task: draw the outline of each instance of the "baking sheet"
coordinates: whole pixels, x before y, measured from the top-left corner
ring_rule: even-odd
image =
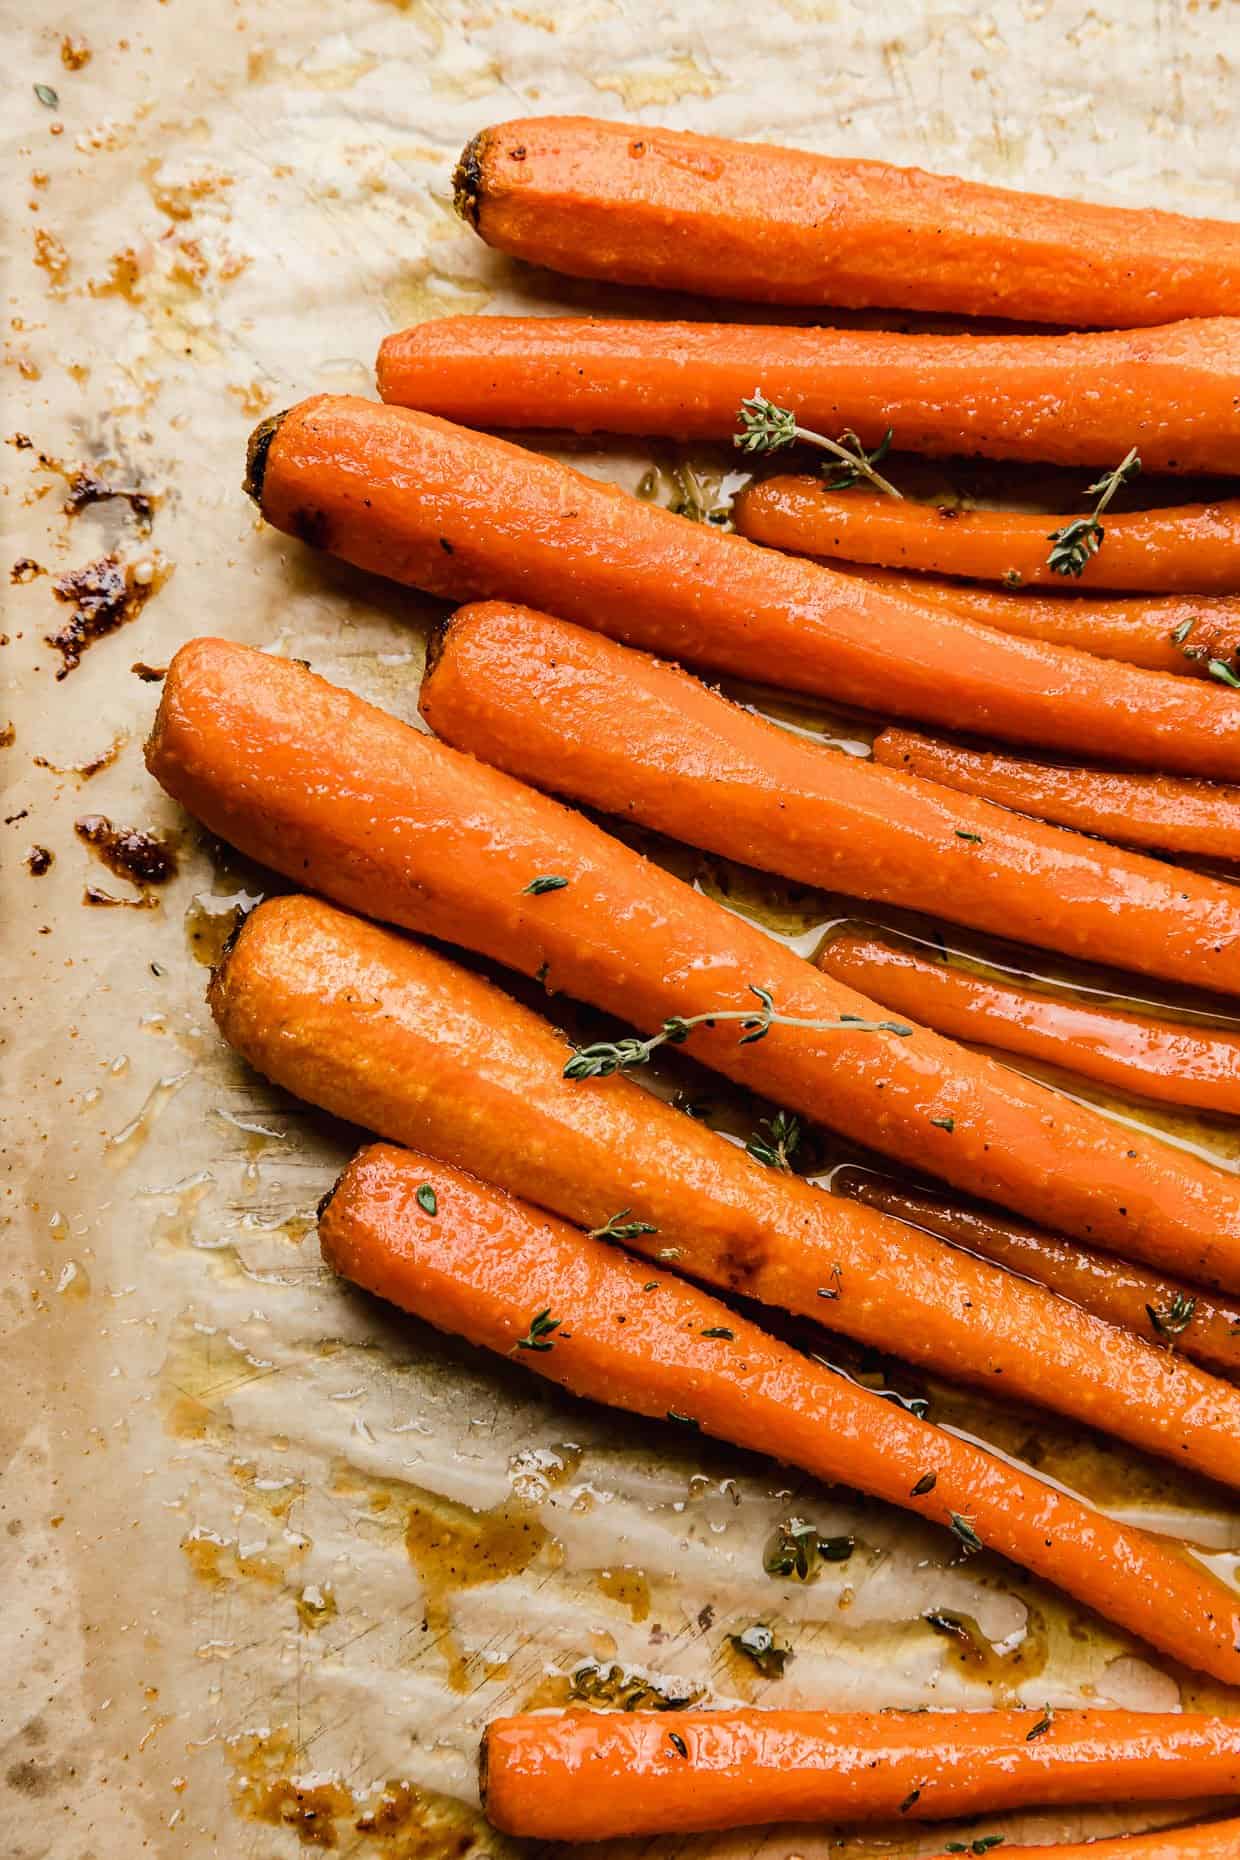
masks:
[[[441,313],[635,302],[513,266],[487,251],[450,213],[450,166],[463,141],[487,120],[573,109],[931,165],[983,178],[1223,214],[1234,213],[1235,8],[1170,0],[1002,0],[992,8],[818,0],[695,9],[619,0],[523,7],[424,0],[35,5],[6,0],[5,532],[6,608],[3,678],[6,1019],[3,1471],[0,1475],[0,1827],[13,1860],[49,1855],[286,1856],[316,1848],[412,1858],[516,1851],[478,1823],[473,1765],[480,1725],[498,1710],[566,1698],[576,1671],[617,1665],[664,1693],[794,1704],[1233,1703],[982,1558],[961,1566],[937,1533],[758,1461],[576,1404],[333,1283],[319,1268],[312,1209],[357,1137],[263,1086],[219,1045],[203,1007],[204,964],[234,912],[271,882],[198,834],[143,776],[140,747],[159,688],[136,674],[203,630],[310,659],[317,670],[412,718],[429,605],[266,532],[238,488],[245,435],[259,416],[317,389],[370,392],[372,354],[387,328]],[[1240,1536],[1229,1502],[1064,1429],[932,1391],[940,1415],[997,1441],[1126,1515],[1186,1531],[1230,1567]],[[52,580],[112,554],[150,599],[63,678],[46,637],[70,619]],[[768,1856],[926,1852],[946,1837],[801,1829],[648,1844],[645,1852]],[[73,824],[85,815],[172,837],[178,875],[146,893],[105,870]],[[836,906],[690,860],[694,877],[808,946]],[[761,1565],[771,1529],[794,1513],[857,1545],[810,1587],[771,1579]],[[729,1650],[728,1634],[767,1620],[796,1655],[770,1683]],[[149,530],[123,497],[62,509],[79,466],[152,500]],[[1130,1827],[1170,1817],[1119,1805],[1086,1818],[1026,1817],[1029,1832]],[[650,456],[575,446],[577,464],[635,485]],[[1235,1130],[1180,1122],[1174,1133],[1235,1163]],[[741,1131],[752,1114],[713,1088],[722,1121]],[[922,1618],[947,1609],[974,1625],[949,1637]]]

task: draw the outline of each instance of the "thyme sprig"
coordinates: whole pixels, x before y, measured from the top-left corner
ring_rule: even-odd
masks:
[[[1196,1298],[1181,1291],[1176,1291],[1165,1307],[1147,1304],[1146,1309],[1154,1330],[1162,1336],[1178,1336],[1187,1328],[1194,1315],[1196,1307]]]
[[[608,1076],[645,1065],[663,1044],[682,1044],[697,1025],[711,1027],[724,1022],[739,1022],[742,1031],[738,1044],[743,1045],[763,1039],[773,1025],[820,1031],[888,1032],[898,1037],[912,1037],[913,1027],[898,1021],[870,1021],[860,1016],[845,1014],[834,1020],[821,1020],[782,1014],[776,1010],[770,990],[749,983],[749,990],[759,1002],[759,1009],[716,1010],[687,1017],[673,1017],[665,1021],[660,1031],[646,1039],[629,1037],[617,1042],[599,1042],[575,1050],[563,1069],[563,1077],[576,1080]]]
[[[794,1116],[782,1110],[769,1119],[760,1120],[760,1129],[752,1134],[746,1144],[746,1151],[752,1159],[767,1167],[789,1172],[791,1165],[791,1158],[799,1145],[802,1132],[800,1121]],[[764,1137],[760,1134],[763,1130],[768,1134]]]
[[[630,1240],[645,1235],[656,1234],[659,1230],[656,1226],[641,1220],[630,1220],[626,1218],[632,1211],[626,1207],[613,1215],[600,1227],[590,1231],[588,1237],[611,1240]]]
[[[560,1328],[562,1320],[551,1318],[550,1307],[546,1307],[531,1319],[527,1335],[515,1344],[510,1354],[518,1350],[524,1350],[540,1353],[548,1351],[553,1347],[552,1333]]]
[[[800,440],[830,454],[841,463],[826,475],[827,489],[842,489],[864,478],[886,494],[901,501],[903,494],[875,469],[876,463],[887,454],[894,432],[889,428],[877,447],[867,452],[857,434],[848,428],[837,441],[799,425],[792,410],[778,406],[763,395],[759,387],[751,397],[743,400],[738,411],[740,430],[734,437],[734,446],[749,454],[777,451]]]
[[[1118,490],[1137,476],[1141,470],[1141,461],[1134,446],[1114,470],[1106,473],[1087,488],[1088,494],[1096,497],[1094,508],[1088,516],[1077,519],[1047,535],[1053,546],[1047,558],[1048,565],[1054,573],[1067,577],[1080,578],[1089,560],[1098,552],[1106,533],[1100,519]]]
[[[973,1521],[964,1515],[952,1511],[949,1515],[951,1531],[963,1545],[966,1556],[980,1552],[984,1547],[982,1541],[975,1530]]]

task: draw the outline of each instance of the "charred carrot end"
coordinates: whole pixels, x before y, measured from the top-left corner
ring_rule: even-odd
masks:
[[[1161,1349],[1114,1330],[1029,1282],[1034,1273],[1003,1272],[914,1230],[934,1228],[914,1211],[909,1227],[820,1192],[786,1171],[766,1167],[620,1074],[584,1086],[564,1076],[569,1050],[548,1024],[478,977],[426,949],[308,898],[288,897],[259,906],[211,983],[210,1004],[222,1034],[260,1073],[325,1109],[484,1178],[591,1231],[603,1231],[622,1207],[641,1224],[626,1243],[655,1260],[672,1251],[681,1269],[706,1283],[818,1320],[828,1304],[832,1329],[884,1350],[897,1338],[910,1358],[955,1379],[992,1386],[997,1373],[1012,1397],[1051,1407],[1232,1484],[1240,1486],[1240,1398]],[[656,1153],[662,1167],[653,1181],[646,1163]],[[1161,1292],[1150,1304],[1180,1310]]]
[[[879,733],[872,747],[877,764],[996,804],[1018,813],[1126,845],[1179,854],[1240,862],[1240,786],[1146,773],[1114,771],[1005,754],[907,729],[889,728]],[[1224,984],[1224,992],[1235,992],[1235,979]],[[1232,962],[1229,939],[1226,960]]]
[[[485,1810],[501,1832],[549,1840],[593,1840],[619,1836],[688,1834],[762,1823],[876,1819],[935,1820],[1037,1806],[1153,1800],[1233,1792],[1240,1784],[1240,1727],[1222,1718],[1109,1711],[998,1711],[854,1714],[746,1709],[684,1712],[671,1720],[659,1713],[531,1715],[495,1720],[485,1732]]]
[[[247,445],[246,468],[243,484],[244,491],[261,507],[268,454],[271,446],[287,414],[287,410],[263,420],[252,432]]]
[[[478,226],[480,205],[484,182],[485,156],[488,141],[492,132],[485,129],[474,136],[464,147],[453,174],[453,205],[459,216],[476,230]]]
[[[1240,1678],[1240,1605],[1228,1589],[1169,1544],[1126,1526],[810,1361],[682,1279],[650,1276],[650,1267],[439,1162],[379,1144],[355,1157],[324,1208],[320,1232],[325,1260],[350,1280],[470,1342],[505,1354],[575,1393],[768,1454],[830,1481],[844,1483],[949,1527],[969,1553],[989,1544],[1215,1677]]]
[[[1066,1300],[1138,1335],[1172,1345],[1180,1354],[1233,1379],[1240,1371],[1240,1305],[1227,1303],[1182,1280],[1169,1279],[1005,1215],[998,1210],[907,1185],[862,1169],[845,1169],[832,1176],[832,1193],[847,1195],[1050,1288]]]
[[[464,208],[485,241],[506,252],[568,273],[754,302],[898,307],[1005,316],[1082,327],[1147,325],[1184,317],[1240,313],[1240,238],[1233,224],[1020,193],[912,169],[584,117],[553,116],[505,122],[470,144]]]
[[[836,978],[897,1012],[916,1012],[925,1023],[947,1036],[1060,1066],[1124,1092],[1226,1115],[1240,1115],[1240,1033],[1168,1020],[1055,995],[996,977],[987,977],[869,932],[845,930],[830,939],[817,958],[819,966]]]
[[[1024,940],[1098,962],[1229,993],[1236,984],[1234,949],[1240,948],[1240,894],[1222,881],[1182,871],[976,803],[964,806],[943,788],[834,753],[756,717],[683,672],[547,615],[497,602],[458,608],[429,656],[418,705],[424,718],[442,739],[528,782],[717,854],[823,889],[912,908],[1006,936],[1017,921]]]
[[[261,512],[276,528],[401,583],[454,599],[516,597],[627,643],[741,677],[778,673],[781,683],[864,708],[1134,766],[1149,766],[1218,779],[1240,778],[1240,707],[1227,692],[1002,633],[956,614],[930,611],[846,576],[685,519],[508,442],[408,409],[347,397],[319,396],[290,411],[268,447],[262,485]]]
[[[1101,545],[1072,576],[1051,566],[1054,536],[1080,516],[1033,515],[1009,510],[965,509],[881,498],[855,489],[833,494],[818,478],[772,477],[748,486],[738,497],[732,510],[738,531],[753,541],[803,555],[1022,586],[1178,594],[1232,595],[1240,578],[1240,500],[1105,515]]]
[[[473,425],[731,441],[738,431],[738,411],[760,382],[764,399],[793,413],[798,425],[830,439],[846,429],[872,449],[894,432],[902,452],[1049,460],[1066,465],[1113,466],[1139,431],[1146,469],[1231,471],[1240,452],[1240,414],[1232,387],[1240,366],[1240,319],[1201,320],[1152,330],[1034,336],[965,336],[596,318],[465,317],[433,318],[384,339],[376,372],[382,399]],[[468,153],[457,183],[466,203],[477,198],[470,180],[477,161]]]

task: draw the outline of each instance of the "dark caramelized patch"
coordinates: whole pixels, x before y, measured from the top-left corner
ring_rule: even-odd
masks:
[[[489,132],[484,129],[472,138],[462,152],[453,175],[453,206],[458,215],[477,230],[483,189],[482,157]]]
[[[176,855],[170,843],[154,835],[130,828],[117,828],[104,815],[85,815],[74,822],[74,830],[109,870],[143,888],[168,882],[177,872]]]
[[[323,510],[310,506],[298,508],[290,514],[289,532],[309,547],[323,551],[330,549],[328,518]]]
[[[67,493],[63,506],[65,514],[75,516],[91,505],[116,499],[126,502],[140,529],[145,533],[149,532],[155,508],[155,497],[141,489],[118,486],[107,481],[91,468],[83,466],[65,472]]]
[[[49,870],[54,861],[54,855],[51,850],[43,846],[35,845],[30,848],[26,856],[27,868],[32,876],[41,876]]]
[[[10,570],[10,580],[15,586],[28,583],[40,575],[44,574],[48,571],[31,557],[22,557],[14,562]]]
[[[56,599],[75,608],[69,620],[55,633],[44,637],[62,656],[63,663],[56,677],[61,680],[80,664],[81,656],[90,645],[135,618],[164,579],[158,569],[141,576],[133,565],[123,565],[115,555],[107,555],[55,579],[52,584]]]

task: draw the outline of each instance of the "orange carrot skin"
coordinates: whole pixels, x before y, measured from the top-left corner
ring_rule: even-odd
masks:
[[[1232,595],[1240,584],[1240,499],[1104,515],[1104,541],[1079,578],[1064,577],[1049,567],[1050,533],[1073,521],[1073,517],[921,504],[855,489],[831,493],[820,479],[810,476],[775,476],[750,484],[738,496],[732,509],[737,531],[754,541],[801,554],[974,579],[1085,592],[1102,589],[1148,593]]]
[[[909,168],[582,117],[537,117],[490,126],[468,144],[456,172],[457,208],[495,248],[570,275],[753,301],[942,310],[1089,327],[1137,327],[1190,316],[1240,314],[1240,231],[1231,223],[1021,193]]]
[[[222,641],[200,640],[180,648],[164,682],[147,764],[163,786],[216,832],[251,855],[349,907],[475,950],[648,1030],[670,1017],[754,1010],[754,986],[769,989],[780,1013],[833,1023],[825,1031],[775,1025],[760,1041],[741,1045],[733,1023],[694,1029],[693,1053],[738,1082],[885,1152],[894,1152],[974,1193],[1111,1249],[1208,1282],[1240,1289],[1240,1182],[1180,1150],[1117,1128],[1098,1113],[922,1030],[908,1037],[835,1028],[840,1013],[883,1018],[871,1004],[570,810],[382,713],[295,664]],[[547,874],[568,880],[556,891],[530,896],[531,881]]]
[[[529,1714],[494,1720],[486,1730],[484,1807],[500,1832],[549,1840],[591,1840],[623,1835],[674,1834],[787,1822],[897,1818],[911,1794],[917,1797],[904,1819],[941,1819],[1033,1806],[1172,1799],[1231,1793],[1240,1785],[1240,1730],[1231,1719],[1105,1710],[1054,1712],[1049,1728],[1029,1742],[1038,1712],[1002,1711],[852,1713],[738,1708],[677,1713],[674,1724],[658,1712]],[[673,1729],[689,1753],[683,1758],[668,1736]]]
[[[875,763],[1039,819],[1129,845],[1178,854],[1240,862],[1240,787],[1185,778],[1066,765],[984,750],[913,730],[892,727],[881,732],[872,744]],[[1234,954],[1220,949],[1220,957],[1234,964]],[[1226,985],[1235,993],[1240,976]]]
[[[1059,1843],[1048,1845],[1011,1847],[1005,1844],[1003,1850],[1005,1860],[1240,1860],[1240,1820],[1229,1820],[1189,1827],[1177,1827],[1141,1834],[1094,1841]],[[929,1860],[955,1860],[946,1853],[933,1856]]]
[[[618,1075],[586,1088],[562,1077],[566,1046],[547,1024],[487,983],[428,951],[308,898],[271,900],[252,915],[211,985],[211,1008],[224,1038],[261,1073],[323,1108],[477,1175],[588,1229],[600,1228],[622,1207],[652,1230],[629,1243],[658,1262],[670,1250],[682,1271],[840,1330],[946,1374],[1062,1411],[1237,1485],[1237,1394],[1192,1370],[1174,1354],[1132,1339],[1030,1284],[850,1201],[830,1197],[786,1172],[764,1169],[724,1139]]]
[[[977,803],[966,809],[944,789],[829,750],[756,717],[685,673],[563,621],[502,603],[479,603],[458,610],[436,644],[419,699],[423,717],[440,738],[530,783],[735,860],[832,891],[894,903],[1010,937],[1015,923],[1026,941],[1099,962],[1221,991],[1237,988],[1240,941],[1240,892],[1222,881],[1177,869]]]
[[[1193,1304],[1191,1321],[1167,1341],[1178,1351],[1215,1372],[1233,1377],[1240,1373],[1240,1304],[1223,1303],[1195,1286],[1152,1273],[986,1207],[972,1205],[925,1188],[909,1186],[856,1168],[834,1172],[830,1184],[833,1194],[847,1195],[1036,1281],[1105,1320],[1152,1339],[1160,1336],[1149,1311],[1169,1312],[1177,1299]]]
[[[1186,321],[1151,330],[1048,335],[912,335],[886,332],[594,318],[490,317],[435,318],[385,338],[378,354],[377,375],[381,398],[470,425],[727,440],[737,431],[740,402],[756,390],[795,413],[801,426],[833,435],[850,428],[871,448],[891,429],[901,450],[936,456],[976,453],[991,457],[1112,466],[1136,443],[1147,469],[1233,472],[1240,457],[1240,412],[1233,386],[1240,369],[1240,318]]]
[[[903,716],[1144,766],[1240,780],[1240,708],[1227,693],[1002,634],[954,615],[939,615],[832,572],[682,518],[508,443],[406,409],[324,395],[262,425],[251,439],[248,487],[273,525],[358,565],[448,598],[515,598],[665,656]]]
[[[1227,664],[1240,653],[1240,596],[1094,596],[1064,591],[1018,592],[855,563],[847,570],[891,594],[963,616],[1008,633],[1073,648],[1161,672],[1210,680],[1209,661],[1216,658]],[[836,572],[845,571],[846,564],[831,563]]]
[[[517,1360],[572,1392],[655,1419],[686,1417],[703,1431],[833,1481],[841,1480],[939,1524],[950,1525],[952,1513],[970,1518],[979,1537],[1176,1656],[1224,1680],[1240,1678],[1240,1603],[1222,1584],[1164,1540],[1114,1521],[1050,1486],[809,1361],[690,1284],[652,1268],[451,1168],[382,1144],[363,1151],[348,1168],[319,1218],[323,1258],[344,1276],[433,1324]],[[534,1317],[543,1311],[560,1322],[548,1351],[520,1350]],[[436,1200],[434,1216],[419,1203],[416,1190],[429,1186]],[[912,1490],[932,1469],[937,1481],[929,1493]]]
[[[845,931],[831,938],[815,960],[838,980],[899,1013],[917,1013],[923,1022],[949,1037],[1048,1062],[1124,1091],[1221,1115],[1240,1115],[1240,1034],[1060,997],[1012,982],[981,976],[865,931]]]

